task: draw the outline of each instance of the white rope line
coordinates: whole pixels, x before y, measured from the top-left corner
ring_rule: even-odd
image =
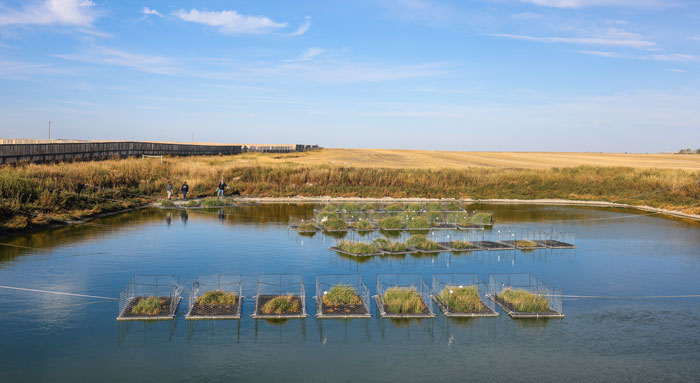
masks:
[[[74,296],[78,297],[93,298],[111,300],[119,300],[116,298],[99,296],[80,294],[62,292],[36,289],[24,288],[8,286],[4,286],[0,285],[0,288],[15,290],[34,292],[53,294],[60,295]]]

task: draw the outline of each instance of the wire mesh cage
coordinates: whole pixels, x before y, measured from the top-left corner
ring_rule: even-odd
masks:
[[[494,223],[494,215],[493,211],[479,210],[475,210],[470,213],[470,219],[472,224],[483,226],[492,226]]]
[[[505,250],[514,250],[515,246],[502,241],[507,240],[514,239],[514,233],[510,231],[499,230],[495,233],[492,233],[488,236],[484,236],[483,240],[472,242],[477,246],[484,250],[492,251]]]
[[[241,277],[238,275],[233,275],[217,274],[219,275],[201,276],[192,284],[189,295],[189,305],[188,314],[184,317],[187,319],[239,319],[241,314],[242,296],[242,288]]]
[[[168,320],[173,319],[181,298],[183,286],[179,285],[177,279],[171,276],[134,276],[120,294],[119,301],[119,311],[117,320]]]
[[[316,277],[316,316],[319,318],[367,318],[371,317],[370,310],[370,295],[369,290],[359,275],[321,275]]]
[[[307,316],[305,301],[305,289],[302,277],[298,275],[275,274],[273,275],[259,275],[256,284],[256,291],[255,310],[251,317],[255,318],[303,318]]]
[[[426,254],[435,254],[450,250],[449,243],[449,235],[443,231],[437,230],[430,230],[429,232],[416,234],[411,235],[405,242],[405,244],[410,251]]]
[[[512,318],[563,318],[561,290],[547,287],[531,274],[527,273],[520,274],[493,274],[489,275],[488,297],[496,303]]]
[[[555,231],[551,231],[549,234],[549,238],[545,239],[545,243],[548,248],[559,249],[569,249],[576,248],[576,241],[575,234],[571,233]]]
[[[385,254],[381,247],[384,241],[375,241],[382,236],[376,232],[351,232],[347,238],[337,240],[335,244],[327,249],[337,253],[357,257],[370,257]]]
[[[290,218],[288,224],[289,228],[296,231],[300,233],[316,233],[318,229],[316,222],[314,220],[310,219]]]
[[[432,288],[432,295],[433,299],[446,317],[494,317],[500,315],[496,312],[494,302],[490,300],[486,297],[487,288],[485,284],[481,282],[476,274],[439,274],[433,275]]]
[[[419,275],[379,274],[377,277],[377,294],[375,298],[380,316],[387,318],[423,318],[435,316],[432,305],[432,301],[430,297],[430,290],[423,280]]]
[[[441,239],[439,243],[441,246],[453,252],[460,252],[479,251],[483,249],[477,244],[483,241],[484,235],[483,231],[444,231]]]

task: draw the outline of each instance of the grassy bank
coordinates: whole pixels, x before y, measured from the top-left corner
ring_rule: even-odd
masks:
[[[242,161],[234,157],[219,157],[166,158],[164,162],[139,159],[114,160],[65,164],[30,165],[0,168],[0,221],[5,231],[50,223],[52,219],[73,220],[105,212],[128,208],[164,197],[167,182],[171,180],[176,191],[184,180],[189,183],[191,196],[213,196],[219,177],[224,177],[231,188],[228,193],[236,191],[242,195],[263,197],[316,196],[358,197],[493,198],[531,199],[544,198],[616,202],[677,210],[692,214],[700,214],[700,172],[688,170],[582,166],[562,168],[532,169],[461,168],[427,169],[410,168],[394,169],[324,165],[310,166],[287,162],[273,165]]]

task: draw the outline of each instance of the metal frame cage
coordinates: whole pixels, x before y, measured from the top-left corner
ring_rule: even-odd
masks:
[[[488,297],[501,307],[511,318],[563,318],[562,301],[561,290],[548,287],[542,283],[534,276],[528,273],[523,273],[519,274],[489,274],[489,286]],[[496,297],[508,288],[522,290],[547,300],[550,310],[546,312],[525,312],[517,311],[510,305]]]
[[[287,318],[303,318],[307,317],[305,298],[305,289],[302,276],[300,275],[274,274],[262,274],[258,276],[256,285],[255,310],[251,317],[256,318],[280,319]],[[292,313],[266,314],[261,311],[266,302],[281,296],[290,296],[292,301],[297,301],[299,304],[299,309]]]
[[[316,317],[321,318],[367,318],[371,317],[370,306],[370,293],[368,288],[364,283],[360,275],[320,275],[316,277],[316,296],[314,297],[316,301]],[[361,300],[361,304],[353,305],[348,305],[344,307],[331,308],[326,306],[323,299],[331,289],[337,285],[350,286]]]
[[[430,318],[435,317],[432,305],[432,300],[430,294],[430,290],[420,275],[383,274],[377,274],[377,295],[374,296],[380,315],[385,318]],[[397,313],[390,313],[386,311],[384,299],[384,295],[387,290],[394,287],[407,288],[413,288],[420,296],[425,308],[424,313],[409,313],[405,314]]]
[[[242,302],[242,289],[241,276],[235,275],[217,274],[219,275],[200,276],[197,280],[193,282],[190,290],[188,303],[189,304],[188,312],[185,317],[187,319],[240,319]],[[199,298],[205,296],[206,293],[217,291],[234,294],[237,300],[233,305],[223,304],[216,304],[206,305],[197,302]]]
[[[495,303],[487,298],[486,290],[487,292],[486,284],[481,282],[476,274],[434,274],[432,284],[432,297],[436,304],[446,317],[495,317],[500,315],[496,312]],[[483,310],[476,312],[470,312],[460,311],[450,306],[449,302],[443,302],[442,296],[442,292],[451,286],[461,288],[467,286],[473,286],[477,289],[480,301],[483,306]]]
[[[117,320],[172,320],[175,316],[176,311],[182,297],[183,286],[178,284],[178,280],[174,277],[170,276],[163,276],[153,275],[151,276],[133,276],[132,278],[120,294]],[[155,297],[161,300],[161,308],[159,312],[154,314],[141,314],[133,313],[133,309],[138,305],[141,300],[151,297]]]
[[[319,230],[315,221],[316,220],[310,219],[290,218],[288,222],[288,227],[293,230],[297,231],[299,233],[315,233]],[[310,223],[314,228],[301,228],[301,225],[305,223]]]

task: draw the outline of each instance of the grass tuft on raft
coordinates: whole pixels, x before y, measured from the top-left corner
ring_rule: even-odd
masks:
[[[457,240],[450,243],[450,247],[454,249],[461,250],[465,250],[476,249],[477,247],[472,243],[468,241],[465,241]]]
[[[316,231],[317,229],[314,223],[310,222],[302,222],[298,225],[297,230],[302,231]]]
[[[207,291],[201,296],[197,298],[196,303],[207,306],[214,306],[219,305],[232,306],[236,304],[238,300],[237,295],[231,292],[225,292],[221,290],[215,290],[213,291]]]
[[[551,311],[549,304],[546,298],[531,293],[520,289],[515,289],[508,287],[499,294],[496,295],[497,298],[512,305],[515,310],[521,312],[547,312]]]
[[[448,285],[438,294],[438,299],[452,311],[464,313],[477,313],[482,311],[486,308],[481,301],[477,286],[458,286]]]
[[[442,248],[438,243],[428,239],[425,235],[414,235],[407,240],[406,243],[407,246],[421,250],[429,251],[436,250],[441,250]]]
[[[300,305],[297,299],[292,295],[284,295],[282,296],[277,296],[273,298],[268,301],[262,306],[261,311],[265,314],[278,314],[278,315],[291,313],[295,313],[300,310]]]
[[[404,223],[400,218],[396,217],[388,217],[390,218],[385,218],[379,221],[378,225],[379,225],[380,229],[387,230],[393,230],[402,229],[405,227]]]
[[[408,229],[428,229],[431,227],[430,222],[429,222],[427,217],[421,216],[409,216],[407,220],[407,224],[406,225]]]
[[[351,227],[358,230],[371,230],[374,228],[371,222],[367,220],[358,220],[360,221],[355,221],[350,224]]]
[[[330,218],[325,221],[322,224],[323,229],[328,230],[347,230],[347,224],[342,220],[338,218]]]
[[[472,223],[477,224],[487,225],[492,223],[492,218],[493,214],[491,213],[481,212],[477,212],[470,217]]]
[[[353,212],[358,212],[362,211],[360,204],[348,203],[347,204],[343,204],[340,206],[340,210],[346,212],[352,213]]]
[[[325,204],[321,210],[323,212],[331,213],[335,213],[338,211],[338,207],[335,205],[331,204],[327,204],[326,206]]]
[[[402,204],[398,203],[394,203],[386,206],[384,208],[385,211],[399,212],[404,210],[404,206]]]
[[[537,243],[531,240],[517,240],[516,239],[515,244],[517,247],[536,247],[537,245]]]
[[[397,242],[393,242],[387,239],[383,238],[377,238],[372,243],[379,249],[384,250],[390,252],[407,252],[407,247],[405,243]]]
[[[414,287],[391,287],[386,290],[383,296],[383,302],[386,312],[392,314],[421,314],[425,312],[426,307],[421,297]]]
[[[166,305],[166,300],[159,297],[154,297],[152,296],[150,297],[141,298],[137,304],[132,308],[132,314],[143,315],[156,315],[162,311]]]
[[[359,305],[363,303],[359,295],[358,295],[353,287],[349,285],[338,284],[331,287],[322,297],[323,303],[329,306],[354,305]]]
[[[339,243],[335,246],[339,249],[345,252],[357,254],[371,254],[376,253],[379,251],[377,247],[374,243],[368,243],[353,241],[349,241],[343,240],[338,242]]]

